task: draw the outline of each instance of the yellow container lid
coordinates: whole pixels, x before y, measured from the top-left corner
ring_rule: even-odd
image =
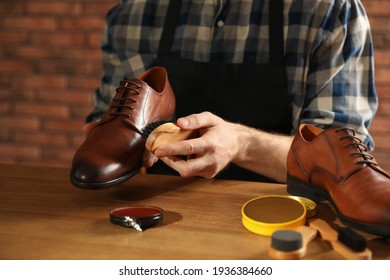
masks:
[[[304,204],[304,205],[306,209],[306,218],[314,217],[316,213],[316,203],[313,201],[307,198],[298,196],[287,196],[299,201]]]
[[[267,196],[263,196],[252,199],[245,203],[242,208],[242,222],[245,228],[254,233],[267,236],[271,236],[274,231],[284,229],[293,229],[306,223],[306,207],[302,202],[289,196],[277,195],[271,195]]]

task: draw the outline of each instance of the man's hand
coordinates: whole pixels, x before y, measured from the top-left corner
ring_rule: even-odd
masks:
[[[225,121],[219,117],[208,112],[198,114],[194,114],[177,120],[177,124],[180,128],[185,130],[196,129],[200,130],[200,137],[161,146],[154,151],[154,155],[161,159],[169,166],[177,171],[182,177],[199,176],[207,178],[212,178],[217,174],[234,159],[239,150],[240,146],[238,140],[239,133],[236,133],[238,125]]]
[[[154,155],[159,158],[176,171],[183,177],[198,176],[208,178],[213,178],[230,163],[234,163],[241,167],[260,174],[280,182],[286,182],[287,171],[286,162],[287,154],[294,136],[266,132],[261,130],[229,122],[224,120],[219,117],[208,112],[190,115],[177,120],[177,125],[185,130],[196,129],[200,130],[200,137],[161,146],[154,151]],[[152,163],[157,159],[150,157],[147,162]]]

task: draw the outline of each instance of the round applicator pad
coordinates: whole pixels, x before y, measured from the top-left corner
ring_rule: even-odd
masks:
[[[302,240],[303,242],[302,234],[296,231],[290,230],[278,230],[273,233],[271,241],[271,246],[275,249],[280,251],[287,252],[297,250],[301,248],[302,246]]]

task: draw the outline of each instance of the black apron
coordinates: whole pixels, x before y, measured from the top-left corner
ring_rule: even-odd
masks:
[[[179,19],[181,5],[181,1],[171,0],[169,5],[158,53],[156,64],[165,67],[177,100],[176,111],[176,116],[180,117],[200,112],[209,111],[228,121],[242,124],[267,131],[289,134],[291,129],[291,103],[288,97],[286,71],[284,63],[283,14],[283,0],[270,0],[269,46],[270,50],[270,58],[267,64],[221,63],[200,62],[184,59],[171,55],[171,48],[174,37],[176,25]],[[217,175],[216,178],[255,181],[272,181],[265,177],[231,164]],[[148,172],[162,174],[176,174],[178,173],[165,165],[162,161],[158,161]]]

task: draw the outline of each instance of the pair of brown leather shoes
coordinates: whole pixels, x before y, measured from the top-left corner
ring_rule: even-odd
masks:
[[[88,134],[85,140],[76,152],[73,159],[70,175],[71,183],[77,187],[88,189],[100,189],[118,184],[134,176],[142,166],[145,141],[142,137],[142,132],[144,128],[153,123],[173,120],[175,111],[176,101],[164,67],[154,67],[144,73],[137,79],[122,81],[107,111]]]
[[[329,200],[333,205],[340,219],[344,224],[369,233],[384,236],[390,236],[390,176],[383,170],[379,166],[372,156],[368,154],[366,146],[355,136],[355,132],[351,129],[345,128],[331,128],[327,130],[323,130],[312,125],[300,125],[288,154],[287,163],[288,174],[287,189],[290,194],[307,197],[315,201]]]

